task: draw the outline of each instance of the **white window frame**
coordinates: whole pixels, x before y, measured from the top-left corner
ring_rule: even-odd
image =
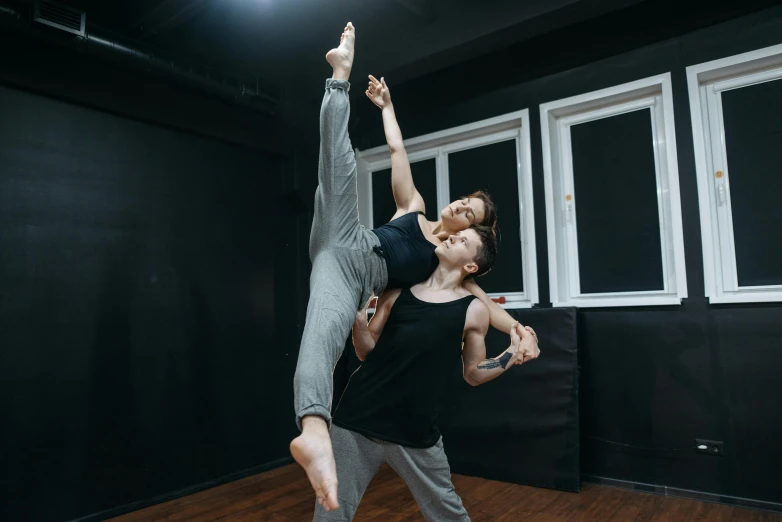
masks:
[[[539,302],[538,291],[534,216],[529,118],[529,109],[519,111],[430,134],[409,139],[404,142],[411,163],[436,158],[437,205],[439,210],[451,202],[449,184],[448,154],[515,139],[517,148],[517,174],[520,223],[521,261],[524,292],[489,293],[490,297],[507,309],[532,307]],[[373,228],[372,187],[372,173],[390,168],[391,162],[389,149],[386,145],[363,151],[357,149],[359,209],[361,223],[368,229]]]
[[[682,299],[687,297],[687,290],[672,93],[670,72],[656,76],[601,90],[543,104],[540,108],[546,201],[550,291],[553,306],[599,307],[680,305]],[[576,212],[578,196],[574,191],[570,129],[572,125],[619,115],[640,110],[649,110],[651,116],[657,187],[664,289],[659,291],[640,291],[585,294],[581,292],[576,222]]]
[[[782,44],[688,67],[687,74],[694,144],[702,237],[705,294],[711,303],[782,302],[782,285],[754,286],[740,287],[738,281],[730,192],[730,177],[727,161],[721,92],[775,80],[782,81]]]

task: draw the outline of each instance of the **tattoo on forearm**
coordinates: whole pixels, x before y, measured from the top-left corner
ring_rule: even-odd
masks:
[[[509,362],[512,357],[510,353],[506,352],[499,357],[499,359],[489,359],[482,362],[477,366],[478,369],[485,370],[489,370],[494,369],[498,367],[505,369]]]
[[[503,369],[505,369],[512,356],[510,353],[506,352],[499,358],[499,361]]]

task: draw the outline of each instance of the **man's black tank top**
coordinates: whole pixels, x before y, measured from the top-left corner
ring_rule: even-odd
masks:
[[[380,241],[380,248],[378,252],[386,261],[388,276],[387,289],[407,288],[426,280],[437,267],[439,260],[434,252],[436,247],[425,238],[418,221],[418,212],[411,212],[389,222],[373,231]]]
[[[470,296],[444,303],[429,303],[417,299],[409,289],[404,289],[395,302],[377,344],[360,368],[353,373],[345,390],[333,418],[334,424],[369,437],[413,448],[427,448],[436,444],[441,436],[437,422],[448,387],[448,382],[461,362],[462,341],[467,309],[475,296]]]

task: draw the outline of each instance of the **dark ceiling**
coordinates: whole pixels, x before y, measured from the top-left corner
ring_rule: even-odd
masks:
[[[141,41],[155,49],[211,67],[236,77],[251,79],[257,76],[282,88],[288,96],[295,96],[312,89],[313,82],[320,83],[329,70],[323,58],[328,49],[337,43],[344,24],[350,20],[357,28],[356,73],[363,77],[368,71],[399,83],[506,45],[635,4],[641,0],[370,0],[59,0],[87,12],[87,30],[92,25],[112,31],[123,37]]]

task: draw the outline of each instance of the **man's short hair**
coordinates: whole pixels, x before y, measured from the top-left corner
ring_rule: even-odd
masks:
[[[473,225],[469,228],[479,233],[481,243],[475,256],[474,261],[478,266],[478,270],[470,275],[472,277],[478,277],[489,272],[494,265],[497,253],[497,238],[492,227],[481,225]]]

